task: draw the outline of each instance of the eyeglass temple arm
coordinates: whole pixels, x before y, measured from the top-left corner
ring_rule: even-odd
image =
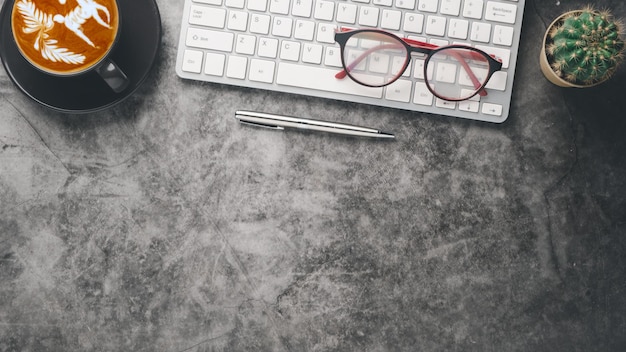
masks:
[[[457,60],[462,66],[473,84],[475,89],[476,89],[480,88],[482,84],[481,83],[476,76],[469,66],[466,60],[455,50],[452,51],[452,52],[454,56]],[[486,96],[488,95],[487,91],[483,88],[477,93],[481,96]]]

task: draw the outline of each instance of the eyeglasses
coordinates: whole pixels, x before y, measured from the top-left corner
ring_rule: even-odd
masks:
[[[447,101],[460,101],[469,99],[477,95],[486,96],[485,86],[493,74],[502,68],[502,63],[483,51],[469,46],[457,45],[439,46],[406,38],[400,38],[391,33],[375,29],[354,29],[341,28],[335,34],[335,41],[340,45],[343,68],[335,77],[342,80],[347,75],[354,81],[362,85],[372,87],[381,87],[391,84],[403,75],[409,65],[412,54],[426,57],[415,61],[417,65],[423,66],[423,74],[416,69],[421,76],[417,77],[424,79],[427,87],[434,96]]]

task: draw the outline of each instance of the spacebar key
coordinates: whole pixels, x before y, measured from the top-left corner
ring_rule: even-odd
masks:
[[[293,64],[280,62],[278,68],[276,83],[282,85],[312,89],[317,90],[376,98],[382,98],[383,88],[375,88],[363,86],[354,82],[347,77],[343,79],[339,79],[335,78],[335,74],[341,69],[329,69],[298,64]]]

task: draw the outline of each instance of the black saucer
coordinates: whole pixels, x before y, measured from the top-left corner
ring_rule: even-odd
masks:
[[[0,57],[8,74],[15,84],[27,95],[41,104],[51,109],[68,113],[85,113],[101,110],[112,106],[122,101],[133,93],[146,79],[154,64],[161,41],[161,23],[159,11],[155,0],[119,0],[122,25],[120,37],[111,58],[128,76],[130,83],[126,89],[116,94],[95,71],[76,77],[55,77],[47,75],[30,65],[19,52],[13,40],[11,32],[11,10],[15,0],[6,0],[0,14]]]

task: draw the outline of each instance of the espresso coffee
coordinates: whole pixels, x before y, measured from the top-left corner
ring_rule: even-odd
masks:
[[[12,12],[12,30],[15,41],[21,53],[31,64],[48,73],[59,75],[70,75],[83,72],[97,65],[108,53],[114,44],[118,34],[119,22],[119,15],[116,0],[15,0]]]

